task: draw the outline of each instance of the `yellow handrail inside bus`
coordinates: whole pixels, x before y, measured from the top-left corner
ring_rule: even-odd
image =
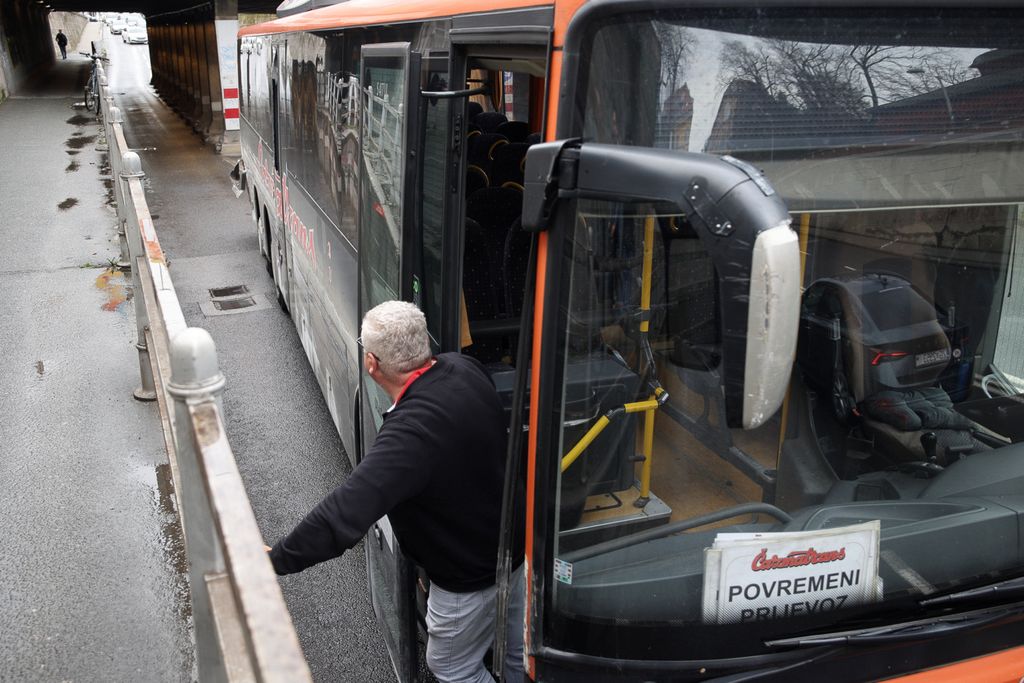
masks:
[[[655,217],[651,215],[645,217],[641,299],[641,320],[639,328],[650,359],[653,361],[653,356],[650,352],[648,335],[650,324],[650,304],[652,284],[654,243]],[[653,406],[645,409],[644,435],[642,445],[643,464],[641,469],[640,486],[640,497],[637,503],[642,506],[649,500],[651,475],[653,464],[653,448],[655,412],[660,404],[657,399],[665,391],[656,383],[654,396],[647,403],[654,402]]]
[[[563,458],[561,464],[561,471],[565,472],[582,453],[610,423],[613,418],[620,414],[643,412],[649,412],[657,409],[660,405],[656,397],[646,400],[626,404],[610,411],[599,418],[576,444]]]
[[[628,403],[601,416],[562,459],[560,470],[564,473],[611,422],[617,415],[644,412],[645,416],[643,440],[641,450],[643,461],[640,478],[640,497],[636,504],[641,507],[646,504],[650,494],[650,484],[653,460],[654,422],[655,412],[668,397],[656,378],[652,378],[653,395],[646,400]],[[652,214],[645,218],[639,329],[641,336],[641,341],[649,360],[653,365],[653,357],[651,353],[648,340],[653,267],[654,239],[656,220]]]
[[[561,465],[561,472],[565,472],[576,460],[590,444],[604,429],[610,423],[610,419],[608,415],[602,415],[597,421],[566,455],[562,458]]]
[[[655,220],[654,216],[647,216],[645,220],[641,299],[640,305],[641,313],[640,332],[645,335],[649,332],[649,318],[653,263],[653,248]]]

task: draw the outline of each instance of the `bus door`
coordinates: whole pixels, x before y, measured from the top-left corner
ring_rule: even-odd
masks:
[[[457,348],[486,365],[507,407],[511,404],[516,351],[522,325],[522,311],[531,238],[520,229],[523,200],[523,166],[527,150],[542,138],[544,99],[548,73],[550,28],[553,19],[549,8],[531,8],[499,17],[486,15],[460,18],[452,28],[453,73],[460,74],[452,87],[464,88],[453,113],[452,150],[457,170],[451,186],[462,188],[449,215],[455,223],[450,230],[459,238],[447,254],[454,266],[450,271],[458,276],[446,309],[454,313],[445,329],[447,339],[457,341]]]
[[[409,246],[415,242],[408,236],[414,217],[409,208],[415,195],[415,153],[419,117],[410,114],[418,109],[419,58],[405,42],[363,46],[358,80],[361,139],[360,227],[358,267],[359,293],[359,317],[378,304],[393,299],[411,300],[414,280]],[[414,592],[415,566],[404,556],[386,515],[375,523],[365,542],[372,605],[381,625],[398,681],[417,681],[418,667]],[[392,400],[362,369],[360,384],[360,454],[365,453],[373,442]]]

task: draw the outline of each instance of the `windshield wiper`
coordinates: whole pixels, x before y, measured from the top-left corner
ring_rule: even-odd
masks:
[[[765,641],[766,647],[816,647],[824,645],[869,645],[887,642],[906,641],[937,637],[965,630],[975,629],[1024,611],[1024,602],[1012,605],[939,616],[933,618],[847,631],[834,632]]]
[[[969,589],[920,600],[919,605],[924,606],[930,606],[971,600],[980,597],[989,597],[995,595],[1014,595],[1024,590],[1024,577],[1018,577]]]

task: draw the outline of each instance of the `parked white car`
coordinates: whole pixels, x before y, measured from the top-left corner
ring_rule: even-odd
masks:
[[[145,28],[135,26],[131,26],[123,31],[122,36],[123,42],[129,44],[148,44],[148,36]]]

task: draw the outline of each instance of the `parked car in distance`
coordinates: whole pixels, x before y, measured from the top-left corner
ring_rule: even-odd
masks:
[[[109,24],[109,28],[111,33],[117,35],[121,34],[125,30],[127,26],[123,21],[116,21]]]
[[[122,34],[123,42],[127,44],[148,44],[148,37],[147,32],[144,28],[132,26],[124,30]]]

